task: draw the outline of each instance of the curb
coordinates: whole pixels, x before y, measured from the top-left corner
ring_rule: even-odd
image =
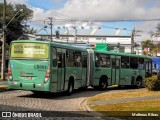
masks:
[[[83,109],[88,113],[92,115],[94,117],[101,119],[103,119],[100,114],[97,113],[99,112],[93,111],[93,110],[88,107],[90,106],[88,106],[86,101],[88,100],[86,99],[84,99],[81,103],[80,105],[82,108]]]
[[[88,112],[92,114],[93,116],[98,117],[102,117],[104,115],[100,113],[93,110],[89,107],[87,103],[87,99],[85,99],[81,104],[83,108],[84,109]]]
[[[9,87],[6,85],[0,85],[0,92],[2,92],[8,90],[7,88]]]
[[[95,117],[102,119],[106,119],[106,117],[107,117],[108,120],[122,120],[122,119],[111,117],[104,116],[105,115],[101,113],[93,110],[89,107],[87,103],[87,99],[85,99],[81,104],[82,108],[91,114]]]
[[[5,89],[9,86],[5,85],[0,85],[0,89],[4,89],[3,88]]]

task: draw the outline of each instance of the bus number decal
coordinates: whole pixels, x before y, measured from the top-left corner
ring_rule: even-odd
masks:
[[[47,69],[47,66],[45,65],[34,65],[34,69]]]

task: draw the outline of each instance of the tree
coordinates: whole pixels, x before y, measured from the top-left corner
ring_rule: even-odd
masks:
[[[6,32],[6,42],[9,44],[12,40],[16,40],[17,39],[25,33],[24,29],[27,29],[26,24],[25,26],[26,21],[31,19],[33,15],[33,11],[30,9],[26,7],[26,5],[17,4],[13,5],[11,4],[7,4],[6,7],[6,24],[10,22],[10,23],[5,30]],[[3,24],[3,19],[2,21],[3,13],[3,3],[0,3],[0,28],[2,28]],[[11,23],[10,20],[14,17],[15,15],[15,17]],[[23,10],[23,12],[19,12],[22,8]]]
[[[151,56],[153,53],[153,49],[155,45],[154,45],[152,41],[148,39],[149,40],[143,41],[141,43],[143,49],[146,48],[147,48],[147,51],[143,51],[144,56],[145,54],[149,55],[150,54]],[[149,47],[149,52],[148,50]],[[149,54],[148,54],[148,53],[149,53]]]
[[[156,27],[155,37],[160,37],[160,23],[158,23]]]
[[[37,29],[36,31],[33,27],[28,29],[27,30],[28,35],[29,34],[33,34],[37,33]]]
[[[147,39],[149,40],[143,41],[141,43],[143,50],[144,48],[148,48],[152,49],[154,45],[151,40]]]
[[[157,54],[160,50],[160,42],[157,42],[154,46],[154,49],[153,47],[152,51]]]
[[[134,42],[134,47],[140,47],[140,45],[138,43]]]

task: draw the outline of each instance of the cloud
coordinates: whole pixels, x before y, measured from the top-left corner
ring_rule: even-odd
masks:
[[[160,17],[159,13],[160,9],[160,1],[158,0],[68,0],[65,4],[63,0],[53,0],[53,4],[59,2],[57,3],[62,2],[64,3],[63,9],[62,7],[57,10],[45,10],[42,8],[34,7],[30,5],[29,4],[28,0],[7,0],[7,2],[17,3],[24,4],[28,5],[34,12],[33,20],[34,24],[37,23],[43,26],[44,24],[45,23],[41,22],[49,17],[53,17],[57,19],[63,19],[61,18],[69,19],[74,18],[78,20],[82,20],[91,21],[95,20],[100,21],[105,21],[132,19],[150,19],[154,18],[159,19]],[[136,37],[135,40],[140,41],[150,37],[149,33],[150,31],[154,31],[157,23],[158,22],[142,22],[134,27],[139,30],[146,31],[138,34],[141,34],[141,37]],[[64,25],[67,24],[79,26],[86,26],[84,25],[88,23],[79,22],[75,23],[71,22],[55,22],[54,20],[54,24]],[[37,20],[41,20],[42,21],[37,21]]]
[[[7,3],[18,4],[23,4],[27,5],[28,4],[28,0],[7,0]]]
[[[137,35],[141,35],[136,37],[135,35],[135,41],[140,43],[145,40],[150,39],[154,39],[152,40],[156,39],[150,36],[152,35],[149,33],[154,32],[156,31],[156,27],[158,23],[159,22],[153,21],[149,22],[145,22],[135,26],[135,29],[138,30],[142,30],[142,32],[138,32]]]
[[[158,14],[160,10],[160,7],[158,6],[154,6],[153,4],[153,8],[147,7],[148,4],[155,1],[156,0],[106,0],[84,0],[67,0],[69,1],[65,4],[64,8],[58,10],[59,12],[64,14],[69,15],[75,18],[85,20],[97,20],[104,21],[108,20],[125,19],[132,19],[148,18],[157,17]]]
[[[68,0],[66,4],[65,3],[64,8],[59,9],[58,12],[65,14],[77,19],[84,20],[92,20],[103,21],[122,20],[127,20],[132,19],[130,20],[137,19],[159,19],[160,17],[159,13],[160,9],[160,1],[156,0],[106,0],[84,0]],[[135,25],[135,28],[139,30],[141,30],[144,32],[138,33],[142,36],[140,37],[135,37],[135,41],[140,41],[140,42],[149,38],[150,38],[150,34],[149,33],[150,31],[154,31],[157,24],[157,21],[153,21],[151,22],[142,22],[137,25]]]

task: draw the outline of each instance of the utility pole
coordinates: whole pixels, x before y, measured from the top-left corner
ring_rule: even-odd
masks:
[[[4,80],[5,80],[5,67],[6,69],[5,64],[5,59],[6,61],[5,56],[6,58],[5,54],[6,42],[5,38],[6,39],[5,29],[6,25],[6,0],[4,0],[3,11],[3,27],[2,31],[3,29],[2,36],[2,54],[1,58],[2,56],[1,67],[1,79]]]
[[[135,27],[132,32],[131,39],[131,53],[134,53],[134,41],[135,31]]]
[[[52,27],[53,29],[53,18],[52,17],[48,18],[50,19],[50,24],[49,24],[51,27],[50,26],[51,30],[51,42],[52,40],[53,32]]]
[[[69,41],[69,30],[67,26],[67,45]]]
[[[74,43],[77,43],[77,29],[78,28],[74,27],[75,31],[75,38]]]

